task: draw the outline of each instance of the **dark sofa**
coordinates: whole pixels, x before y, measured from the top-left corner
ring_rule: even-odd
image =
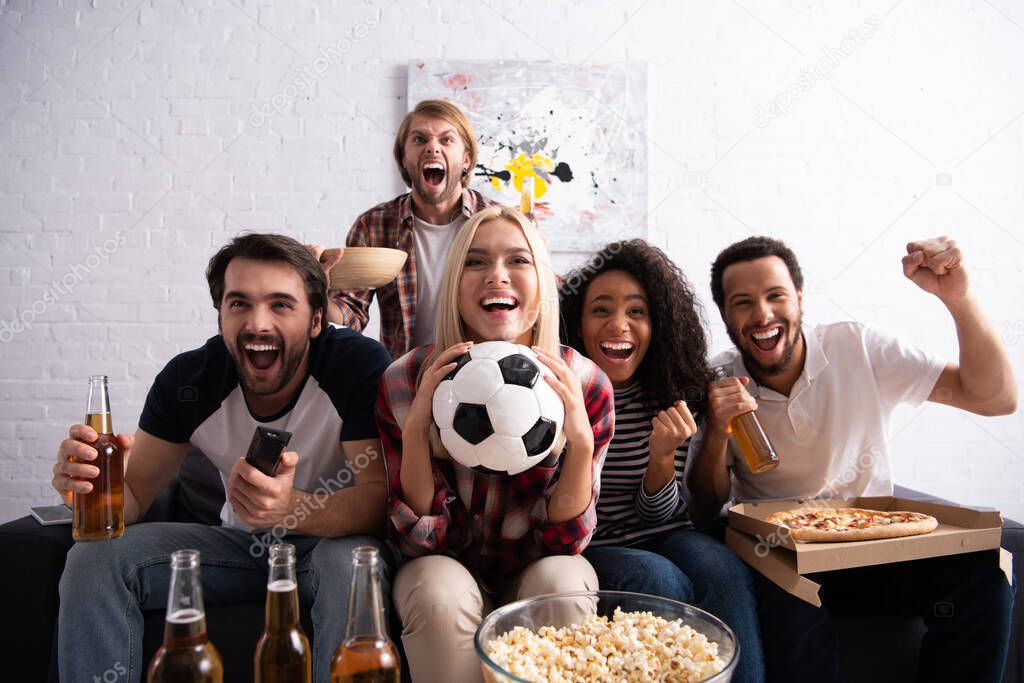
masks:
[[[4,638],[7,668],[4,681],[56,681],[55,626],[58,602],[57,587],[67,551],[72,545],[69,526],[42,527],[30,515],[0,526],[0,545],[6,549],[0,568],[0,580],[5,588],[3,604],[8,608],[9,635]],[[835,612],[840,642],[840,655],[845,681],[913,681],[923,624],[919,619],[904,619],[858,611]],[[223,492],[216,470],[200,453],[189,453],[179,475],[150,508],[144,521],[173,521],[218,524]],[[241,605],[207,605],[208,633],[225,661],[226,681],[252,682],[252,656],[263,625],[263,601]],[[1024,613],[1022,591],[1015,594],[1012,637],[1003,682],[1016,683],[1024,680],[1024,649],[1021,642]],[[1024,525],[1005,519],[1001,545],[1014,555],[1014,571],[1018,587],[1024,576]],[[161,643],[164,613],[158,610],[145,613],[143,662],[148,663]],[[898,496],[936,500],[923,494],[898,487]],[[307,607],[303,607],[303,625],[308,635],[313,633]],[[877,634],[866,646],[864,632]]]

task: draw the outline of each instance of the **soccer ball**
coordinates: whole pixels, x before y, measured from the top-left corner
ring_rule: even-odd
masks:
[[[438,384],[433,397],[432,412],[443,444],[453,459],[463,465],[513,475],[525,471],[549,455],[562,429],[564,418],[564,406],[560,397],[542,376],[553,374],[528,347],[502,341],[477,343],[465,354],[457,359],[458,366]]]

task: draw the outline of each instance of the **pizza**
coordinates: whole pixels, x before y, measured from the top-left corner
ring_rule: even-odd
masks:
[[[766,517],[766,521],[786,526],[795,542],[838,542],[882,539],[924,534],[933,531],[938,525],[936,518],[922,513],[903,511],[884,511],[856,508],[821,508],[809,507],[774,513]]]

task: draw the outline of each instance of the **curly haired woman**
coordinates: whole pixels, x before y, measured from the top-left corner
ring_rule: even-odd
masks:
[[[719,541],[693,529],[682,492],[688,440],[696,430],[695,417],[707,408],[703,390],[710,378],[706,340],[699,306],[692,288],[679,268],[660,250],[640,239],[608,244],[583,267],[567,275],[560,286],[563,341],[591,358],[612,380],[615,398],[616,428],[602,472],[596,533],[584,554],[597,573],[602,588],[643,592],[696,604],[723,619],[737,634],[740,644],[740,660],[733,681],[759,681],[764,679],[764,666],[752,580],[745,565]]]

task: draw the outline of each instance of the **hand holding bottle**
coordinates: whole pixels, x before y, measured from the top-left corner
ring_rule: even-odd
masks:
[[[745,388],[750,381],[746,376],[737,377],[725,376],[711,383],[708,394],[709,416],[710,428],[722,436],[730,434],[730,423],[736,417],[756,410],[758,406],[757,402]]]
[[[69,438],[61,442],[51,484],[73,510],[72,535],[75,541],[105,540],[120,537],[124,532],[124,472],[134,438],[128,435],[113,436],[106,376],[98,375],[90,378],[85,424],[73,425],[69,431]]]
[[[734,442],[750,472],[754,474],[759,474],[773,469],[779,465],[779,457],[756,415],[757,403],[745,388],[751,379],[744,377],[730,377],[728,368],[720,367],[715,369],[716,381],[709,392],[709,401],[712,413],[712,420],[720,429],[723,422],[728,425],[725,431],[731,434]]]

